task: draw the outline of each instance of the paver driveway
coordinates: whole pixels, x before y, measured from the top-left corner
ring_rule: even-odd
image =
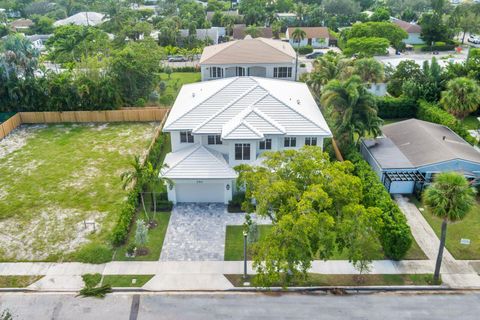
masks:
[[[224,257],[226,225],[240,225],[244,223],[244,213],[228,213],[226,205],[220,204],[204,204],[190,203],[188,204],[178,204],[173,208],[169,224],[160,257],[160,261],[223,261]],[[269,223],[264,220],[257,223]]]

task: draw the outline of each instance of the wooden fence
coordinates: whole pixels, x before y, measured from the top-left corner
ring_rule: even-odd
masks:
[[[9,133],[22,124],[36,124],[59,123],[69,123],[108,122],[141,122],[162,121],[165,117],[169,109],[165,108],[143,108],[141,109],[130,109],[99,111],[77,111],[55,112],[19,112],[1,124],[0,125],[0,140],[9,134]]]

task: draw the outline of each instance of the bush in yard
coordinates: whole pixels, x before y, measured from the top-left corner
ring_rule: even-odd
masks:
[[[411,118],[416,116],[418,105],[416,101],[407,97],[402,96],[397,98],[388,96],[384,97],[378,97],[377,100],[378,116],[383,119],[404,118]]]
[[[300,47],[298,50],[299,54],[303,55],[308,54],[313,52],[313,47],[311,45],[307,45],[307,46]]]
[[[140,188],[136,185],[130,192],[124,205],[123,209],[121,210],[119,218],[114,228],[113,229],[111,238],[113,246],[118,246],[124,244],[127,238],[131,223],[138,203]]]
[[[173,207],[173,202],[166,200],[157,199],[157,211],[171,211]]]
[[[238,192],[233,195],[232,200],[229,201],[228,208],[228,212],[236,213],[237,212],[244,212],[242,209],[242,205],[245,200],[245,193],[243,192]]]
[[[430,103],[425,101],[420,101],[417,114],[417,118],[422,120],[431,122],[446,126],[456,133],[464,139],[471,144],[475,144],[476,142],[474,138],[470,136],[470,135],[461,122],[452,115],[443,109],[438,105],[434,103]]]
[[[142,247],[145,246],[148,241],[148,229],[145,223],[142,219],[138,219],[136,223],[137,227],[135,235],[135,242],[138,246]]]
[[[354,174],[363,181],[363,203],[366,207],[371,206],[375,206],[381,209],[382,213],[383,226],[379,232],[379,238],[385,254],[389,258],[396,260],[402,259],[410,248],[412,243],[411,233],[405,217],[396,204],[391,198],[389,194],[375,173],[368,164],[357,151],[351,151],[346,157],[355,164]]]
[[[86,274],[82,275],[82,278],[84,282],[86,287],[96,287],[100,282],[102,277],[100,273],[97,273],[93,274]]]
[[[80,262],[87,263],[98,264],[105,263],[111,261],[112,257],[112,250],[106,246],[93,242],[85,245],[76,252],[75,256],[75,260]]]

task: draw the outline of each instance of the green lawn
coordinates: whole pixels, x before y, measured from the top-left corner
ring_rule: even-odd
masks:
[[[190,83],[198,82],[201,80],[201,76],[200,72],[175,72],[170,75],[170,80],[165,72],[160,74],[161,81],[165,82],[166,86],[165,91],[160,94],[160,104],[163,106],[172,106],[175,100],[182,85]]]
[[[228,225],[226,232],[226,238],[224,259],[227,261],[240,261],[244,259],[243,254],[243,226],[239,225]],[[405,260],[423,260],[428,258],[426,256],[416,242],[414,241],[411,248],[407,253]],[[259,238],[262,239],[266,237],[270,231],[272,227],[271,225],[259,225]],[[340,253],[336,252],[329,260],[348,260],[345,252]],[[375,260],[380,260],[387,259],[380,250],[372,259]],[[247,251],[247,256],[250,261],[252,257],[251,246],[248,246]]]
[[[76,259],[75,251],[90,241],[89,249],[102,248],[97,255],[112,257],[112,251],[108,248],[110,231],[118,219],[118,215],[124,203],[127,192],[123,190],[120,175],[129,169],[133,156],[143,154],[150,143],[157,125],[150,123],[120,123],[116,124],[74,124],[39,126],[23,126],[16,130],[6,139],[0,141],[0,260],[23,260],[61,261]],[[92,233],[92,227],[85,228],[84,221],[96,221],[96,232]]]
[[[129,258],[125,255],[129,244],[134,243],[135,239],[135,226],[132,227],[127,244],[122,246],[117,249],[114,260],[119,261],[155,261],[159,259],[170,217],[170,212],[160,212],[156,214],[154,219],[159,224],[154,228],[149,230],[148,235],[148,242],[146,246],[149,250],[148,254],[143,256],[137,256],[133,258]],[[143,212],[138,214],[143,217]],[[153,217],[153,211],[149,214]]]
[[[447,233],[446,247],[455,259],[466,260],[480,260],[480,201],[477,201],[477,203],[464,220],[448,224]],[[425,208],[422,213],[425,218],[432,227],[438,237],[440,237],[442,220],[434,216]],[[460,243],[461,238],[470,239],[470,245],[464,245]],[[418,206],[422,207],[422,205],[416,202]]]
[[[113,287],[141,287],[151,279],[154,275],[105,275],[103,279],[103,284],[109,284]],[[135,283],[131,283],[133,279],[136,279]]]
[[[298,280],[289,285],[292,287],[329,286],[372,286],[385,285],[389,286],[410,285],[429,285],[433,284],[433,276],[430,274],[365,274],[360,279],[357,275],[341,274],[323,274],[309,273],[306,280]],[[243,287],[245,281],[241,275],[234,274],[224,275],[235,287]],[[256,286],[256,281],[255,276],[248,276],[246,281],[250,283],[251,286]],[[282,286],[279,284],[275,284],[272,286]]]
[[[37,281],[41,279],[43,277],[41,276],[0,276],[0,288],[24,288]]]

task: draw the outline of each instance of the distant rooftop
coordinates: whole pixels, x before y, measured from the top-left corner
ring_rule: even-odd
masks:
[[[405,21],[394,18],[392,18],[392,22],[404,30],[408,33],[421,33],[421,26],[420,26],[417,24],[410,23]]]
[[[76,14],[69,17],[65,19],[59,20],[54,23],[54,26],[60,26],[72,24],[76,25],[91,26],[95,26],[100,24],[104,22],[103,18],[104,20],[105,15],[101,13],[95,12],[80,12]]]

